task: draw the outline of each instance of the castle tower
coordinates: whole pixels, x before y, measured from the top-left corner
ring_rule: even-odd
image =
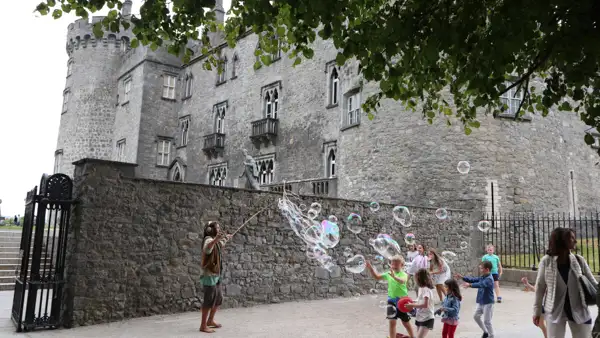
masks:
[[[69,175],[73,174],[72,162],[83,158],[110,159],[113,151],[113,130],[117,100],[117,80],[119,68],[123,57],[129,47],[130,31],[123,31],[117,34],[105,32],[104,37],[96,40],[92,31],[94,23],[101,21],[105,17],[93,17],[91,23],[84,19],[76,21],[68,26],[67,42],[66,49],[69,56],[67,77],[64,92],[59,133],[55,156],[55,164],[54,171]],[[131,10],[124,6],[124,13]]]

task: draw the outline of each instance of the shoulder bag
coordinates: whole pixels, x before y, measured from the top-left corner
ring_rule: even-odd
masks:
[[[596,305],[597,301],[596,297],[598,290],[598,286],[592,281],[590,281],[584,273],[584,271],[580,257],[577,255],[575,255],[581,270],[581,274],[579,277],[579,283],[583,291],[585,301],[587,305]]]

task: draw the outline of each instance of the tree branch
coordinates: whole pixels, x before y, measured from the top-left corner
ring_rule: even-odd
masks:
[[[547,60],[551,54],[552,48],[549,48],[549,49],[546,54],[542,58],[540,53],[539,52],[534,61],[534,62],[525,74],[519,78],[519,79],[509,86],[499,94],[500,96],[504,94],[513,88],[517,86],[521,85],[522,82],[526,80],[529,81],[530,76],[534,73],[533,72]]]
[[[517,120],[519,116],[519,114],[526,99],[528,99],[529,95],[530,95],[529,88],[528,89],[530,79],[528,77],[527,80],[525,82],[525,91],[522,99],[516,112],[515,113],[514,120]],[[517,94],[519,89],[520,91],[520,87],[517,91]]]

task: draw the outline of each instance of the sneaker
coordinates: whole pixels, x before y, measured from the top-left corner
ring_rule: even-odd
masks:
[[[502,297],[497,297],[497,303],[502,303]]]
[[[486,331],[484,334],[483,332],[482,338],[488,338],[489,336],[489,335]]]

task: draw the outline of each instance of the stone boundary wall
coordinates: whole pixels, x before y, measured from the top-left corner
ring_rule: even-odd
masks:
[[[265,206],[270,208],[254,219],[238,233],[224,251],[224,307],[242,307],[268,303],[352,296],[357,293],[365,294],[373,287],[386,291],[386,284],[378,284],[366,274],[349,274],[342,269],[328,272],[306,257],[304,244],[293,232],[277,210],[277,201],[281,194],[133,178],[135,165],[97,160],[81,160],[75,164],[75,196],[78,201],[73,211],[68,237],[67,260],[67,286],[65,294],[65,323],[67,327],[115,321],[135,317],[197,310],[201,305],[200,264],[202,235],[205,223],[210,220],[217,220],[231,233],[250,216]],[[481,215],[470,211],[450,210],[450,220],[440,221],[435,218],[435,209],[412,207],[413,225],[409,229],[392,222],[391,205],[381,205],[381,210],[372,214],[366,202],[325,198],[301,197],[303,203],[320,202],[323,208],[322,215],[336,214],[341,220],[351,212],[359,212],[363,217],[365,228],[358,236],[342,228],[342,242],[329,253],[342,265],[345,260],[341,252],[348,246],[372,260],[376,254],[368,245],[368,239],[376,236],[382,229],[403,244],[404,233],[413,232],[421,243],[444,250],[451,250],[459,255],[451,265],[455,272],[467,273],[474,270],[483,251],[482,238],[475,225]],[[461,240],[471,243],[465,251],[458,248]]]

